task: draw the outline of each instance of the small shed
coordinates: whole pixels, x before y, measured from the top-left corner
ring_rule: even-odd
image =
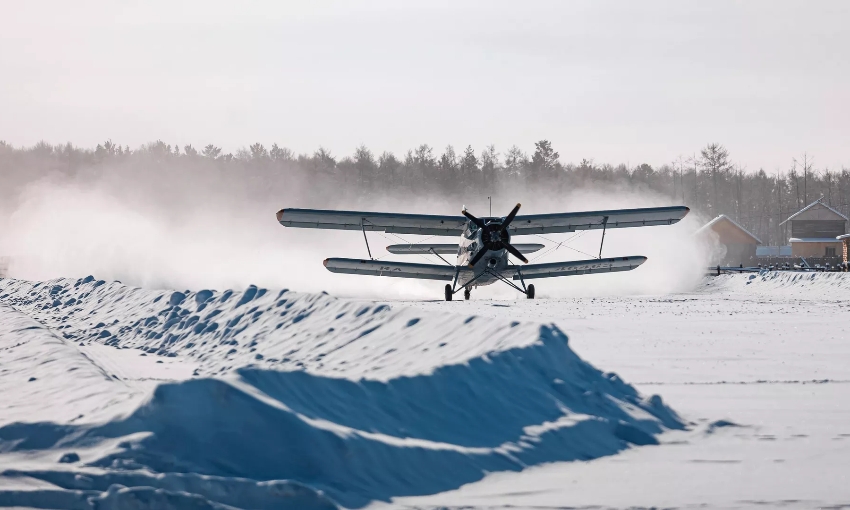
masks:
[[[842,243],[836,238],[847,233],[846,228],[847,217],[818,199],[785,220],[780,225],[790,222],[791,226],[791,236],[789,240],[793,257],[837,257],[841,255]]]
[[[757,247],[762,241],[738,223],[725,215],[721,214],[699,229],[695,234],[713,248],[711,257],[710,264],[715,265],[736,266],[740,265],[749,266],[755,264]]]

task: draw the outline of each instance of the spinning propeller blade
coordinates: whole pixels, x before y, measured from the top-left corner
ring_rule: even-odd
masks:
[[[509,252],[517,258],[525,263],[529,263],[525,256],[518,250],[513,246],[506,242],[502,243],[505,248]]]
[[[474,266],[486,253],[488,251],[486,247],[482,247],[469,263],[469,267],[473,269]]]
[[[480,228],[484,229],[486,225],[483,220],[480,219],[474,216],[465,209],[463,209],[461,213],[474,223]]]
[[[522,204],[518,203],[512,210],[502,223],[502,229],[506,229],[513,220],[518,212]]]

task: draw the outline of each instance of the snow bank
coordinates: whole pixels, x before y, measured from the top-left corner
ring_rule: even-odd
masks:
[[[702,286],[702,291],[711,293],[718,292],[739,292],[777,296],[790,297],[797,299],[815,299],[820,300],[833,298],[837,300],[850,299],[850,273],[830,272],[799,272],[763,271],[757,274],[730,274],[713,277],[707,277]]]
[[[193,377],[141,387],[99,366],[59,370],[50,377],[70,390],[42,398],[42,405],[63,401],[80,386],[105,396],[80,400],[73,407],[82,416],[77,423],[63,415],[0,422],[0,465],[14,464],[1,474],[7,478],[49,481],[51,489],[3,491],[0,484],[0,503],[45,507],[35,501],[67,498],[60,508],[152,502],[164,508],[227,505],[246,508],[293,508],[360,507],[374,500],[445,491],[482,478],[487,472],[515,470],[545,462],[589,459],[614,454],[630,445],[656,444],[655,436],[667,428],[682,428],[681,420],[656,396],[645,399],[615,375],[602,373],[573,354],[563,333],[554,326],[416,310],[342,300],[323,294],[302,294],[251,287],[244,292],[176,292],[148,291],[87,278],[36,283],[0,279],[0,325],[15,324],[0,331],[0,352],[17,352],[29,362],[15,362],[37,373],[43,345],[67,350],[62,359],[85,366],[80,353],[97,344],[137,353],[139,364],[185,360],[196,365]],[[122,414],[104,419],[103,401],[123,399]],[[0,380],[23,386],[27,372],[0,375]],[[78,462],[56,463],[70,452],[80,457]],[[46,467],[30,459],[49,457],[56,464]],[[10,399],[0,396],[3,413]]]
[[[57,336],[48,328],[26,315],[0,303],[0,399],[3,411],[0,415],[0,426],[18,419],[40,420],[50,419],[60,422],[69,422],[79,419],[80,410],[84,409],[95,420],[105,418],[104,412],[111,413],[135,391],[109,376],[104,370],[94,364],[72,344]],[[51,402],[64,405],[44,405]]]

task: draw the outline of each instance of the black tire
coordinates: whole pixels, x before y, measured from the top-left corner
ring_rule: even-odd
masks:
[[[529,284],[527,288],[527,298],[530,299],[534,299],[535,297],[535,287],[533,284]]]
[[[471,297],[471,289],[469,288],[465,288],[464,293],[464,298],[465,300],[469,300]]]
[[[452,297],[453,293],[452,292],[452,288],[450,284],[446,284],[445,287],[445,301],[452,301]]]

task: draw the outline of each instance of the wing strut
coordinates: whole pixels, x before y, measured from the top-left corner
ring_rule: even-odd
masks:
[[[364,239],[367,249],[368,254],[370,258],[370,260],[374,260],[374,258],[372,257],[370,248],[368,242],[367,235],[366,237],[364,222],[366,221],[365,218],[361,218],[360,226],[363,233]]]
[[[526,294],[527,295],[528,294],[528,290],[522,276],[521,269],[517,268],[517,275],[518,275],[524,291]]]
[[[608,220],[609,216],[604,216],[602,222],[603,226],[603,230],[602,235],[600,246],[598,258],[601,259],[602,249],[604,242],[604,241],[606,230]]]
[[[433,247],[429,247],[429,252],[430,252],[435,255],[448,265],[451,267],[455,267],[454,265],[450,263],[444,258],[435,251]]]

